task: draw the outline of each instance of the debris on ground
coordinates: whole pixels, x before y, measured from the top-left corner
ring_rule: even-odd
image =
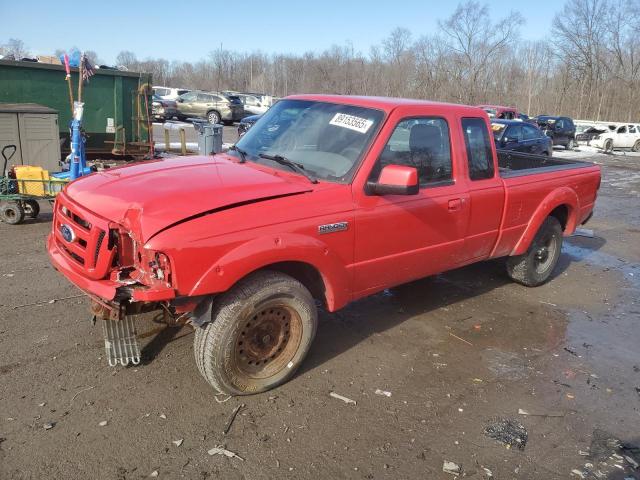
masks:
[[[519,410],[518,408],[518,413],[519,415],[528,416],[551,417],[564,417],[566,413],[558,412],[550,412],[544,413],[534,412],[526,410],[520,408]]]
[[[456,339],[461,341],[471,346],[473,346],[474,345],[470,342],[450,332],[449,331],[449,335]]]
[[[97,424],[101,427],[103,427],[107,425],[108,423],[109,422],[105,420],[98,423],[100,424]]]
[[[159,472],[156,470],[154,470],[149,476],[153,478],[155,478],[159,476]]]
[[[160,414],[159,416],[161,419],[165,419],[166,421],[167,417],[164,413]]]
[[[178,439],[171,442],[177,447],[180,447],[183,443],[184,440],[182,439]]]
[[[500,419],[484,427],[484,434],[493,439],[498,441],[503,444],[508,448],[515,447],[520,450],[524,450],[528,439],[528,433],[523,424],[511,419]]]
[[[234,408],[228,420],[227,421],[223,430],[223,434],[225,435],[229,432],[234,421],[239,411],[246,407],[244,403],[242,403]]]
[[[484,475],[489,479],[493,478],[493,474],[491,470],[485,467],[482,467]]]
[[[49,430],[55,427],[55,422],[48,422],[44,424],[43,427],[45,430]]]
[[[380,389],[376,389],[375,392],[376,395],[391,397],[392,395],[393,394],[389,391],[385,391]]]
[[[234,452],[230,451],[225,448],[221,446],[216,446],[208,451],[208,454],[212,456],[215,455],[220,455],[225,456],[229,458],[236,458],[244,462],[244,458],[241,457]]]
[[[582,478],[617,478],[621,473],[628,474],[634,473],[640,465],[640,447],[622,442],[617,438],[605,431],[597,429],[593,433],[592,440],[589,452],[585,452],[579,451],[580,455],[587,453],[591,461],[584,464],[583,468],[573,470],[572,473]],[[634,478],[632,475],[624,478]]]
[[[576,228],[573,234],[573,236],[580,236],[588,238],[594,238],[594,232],[592,229],[580,228]]]
[[[454,475],[458,476],[462,474],[462,467],[456,463],[445,460],[443,464],[443,472]]]
[[[329,395],[334,398],[342,401],[348,404],[358,405],[356,401],[331,391]]]

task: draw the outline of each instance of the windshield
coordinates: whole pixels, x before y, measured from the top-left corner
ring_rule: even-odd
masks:
[[[262,154],[274,156],[279,155],[297,164],[309,173],[320,179],[332,181],[348,181],[383,119],[383,112],[367,108],[345,105],[303,100],[281,100],[267,111],[237,143],[237,147],[246,153],[247,160],[268,164],[275,168],[286,169],[288,168],[258,156]],[[238,152],[229,152],[238,156]]]

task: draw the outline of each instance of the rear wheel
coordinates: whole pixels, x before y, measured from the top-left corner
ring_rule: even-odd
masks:
[[[603,149],[605,153],[612,153],[613,151],[613,142],[611,139],[607,139],[609,140],[606,140],[603,146]]]
[[[314,300],[308,290],[297,280],[278,272],[262,271],[248,277],[213,302],[211,322],[197,328],[194,340],[194,353],[199,371],[218,393],[229,395],[247,395],[266,391],[283,383],[291,378],[306,356],[316,332],[317,312]]]
[[[517,282],[530,287],[538,286],[548,281],[557,263],[561,250],[563,240],[562,235],[562,228],[559,221],[554,217],[550,216],[544,221],[533,240],[527,251],[522,255],[509,257],[507,260],[507,271],[509,276]]]
[[[0,221],[11,225],[15,225],[19,224],[23,222],[25,217],[25,212],[23,206],[18,202],[8,202],[0,205]]]
[[[573,150],[575,146],[574,140],[573,139],[569,139],[568,142],[565,147],[566,150]]]
[[[637,140],[633,146],[632,149],[632,151],[636,152],[640,151],[640,140]]]
[[[24,208],[25,214],[29,217],[33,219],[37,218],[40,212],[40,206],[39,204],[36,200],[30,199],[24,201]]]

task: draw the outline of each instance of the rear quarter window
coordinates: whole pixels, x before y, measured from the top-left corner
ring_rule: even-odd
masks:
[[[493,178],[494,174],[494,164],[492,151],[489,134],[485,121],[481,118],[463,118],[461,122],[464,136],[469,170],[469,176],[471,180],[477,180]]]

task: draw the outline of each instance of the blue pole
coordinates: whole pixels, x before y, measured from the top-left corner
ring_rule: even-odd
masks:
[[[83,174],[80,166],[82,153],[82,140],[80,130],[80,121],[74,118],[71,123],[71,128],[72,132],[71,139],[71,151],[70,174],[70,180],[74,180]]]

